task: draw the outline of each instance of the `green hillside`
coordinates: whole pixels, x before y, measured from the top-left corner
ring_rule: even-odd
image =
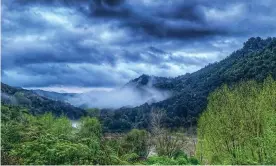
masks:
[[[47,112],[51,112],[55,115],[58,116],[65,115],[71,119],[78,119],[82,116],[85,115],[85,111],[82,109],[73,106],[68,103],[64,103],[66,102],[52,100],[37,94],[32,91],[19,88],[12,87],[3,83],[1,83],[1,103],[4,104],[22,106],[28,108],[32,114],[36,115],[41,114],[43,114]]]

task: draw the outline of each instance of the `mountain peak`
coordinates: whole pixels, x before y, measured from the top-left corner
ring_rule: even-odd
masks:
[[[263,49],[268,46],[271,42],[271,41],[276,39],[276,38],[272,38],[270,37],[266,39],[262,39],[261,37],[252,37],[248,39],[244,44],[243,50],[244,49],[252,51],[257,51],[261,49]]]
[[[146,74],[143,74],[137,78],[134,79],[129,82],[140,84],[138,85],[147,85],[148,84],[150,79],[151,79],[152,76],[150,76]]]

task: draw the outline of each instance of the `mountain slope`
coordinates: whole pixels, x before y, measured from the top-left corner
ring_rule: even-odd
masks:
[[[76,93],[62,93],[47,91],[42,90],[38,89],[36,90],[31,90],[35,93],[39,95],[53,100],[57,100],[65,102],[68,102],[68,99],[75,96],[76,95],[78,94]]]
[[[254,79],[258,81],[261,81],[269,75],[272,75],[276,79],[276,38],[268,38],[264,40],[258,37],[256,38],[251,38],[245,43],[243,48],[234,52],[229,56],[220,62],[209,65],[199,71],[174,78],[168,79],[163,78],[156,82],[152,83],[153,86],[159,89],[168,90],[172,92],[173,96],[163,101],[149,105],[147,103],[138,107],[132,108],[123,108],[119,109],[113,113],[107,113],[107,110],[102,111],[102,118],[107,130],[123,131],[135,127],[149,127],[149,114],[152,108],[163,108],[167,111],[166,115],[165,123],[167,127],[175,127],[188,126],[195,123],[197,118],[207,105],[207,98],[210,92],[221,86],[223,84],[234,84],[240,81],[245,80]],[[137,81],[142,79],[141,78],[135,79],[130,83],[137,84],[136,87],[143,86],[151,76],[143,75],[142,77],[144,81]]]
[[[1,103],[6,104],[16,105],[23,106],[29,108],[31,113],[35,115],[40,114],[46,113],[47,112],[51,112],[56,115],[58,116],[63,115],[65,115],[72,119],[77,119],[84,115],[85,115],[85,111],[83,109],[77,108],[67,103],[59,101],[55,101],[39,95],[35,93],[32,91],[19,88],[12,87],[3,83],[1,83]]]

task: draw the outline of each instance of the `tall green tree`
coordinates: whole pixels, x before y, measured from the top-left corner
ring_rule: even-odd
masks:
[[[207,109],[200,117],[198,125],[198,133],[197,156],[203,161],[213,164],[276,164],[276,153],[275,149],[276,143],[276,82],[270,76],[261,84],[259,84],[254,81],[244,82],[232,87],[224,86],[214,92],[209,96]]]

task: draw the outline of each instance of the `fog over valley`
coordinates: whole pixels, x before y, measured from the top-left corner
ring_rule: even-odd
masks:
[[[132,86],[128,86],[120,88],[117,88],[113,90],[109,91],[95,91],[78,94],[68,98],[67,101],[72,104],[76,106],[86,107],[91,108],[110,108],[114,109],[122,107],[132,107],[141,105],[145,103],[151,104],[152,103],[158,102],[167,99],[171,95],[169,91],[159,90],[155,88],[152,85],[148,84],[147,85],[142,87],[138,89]]]

